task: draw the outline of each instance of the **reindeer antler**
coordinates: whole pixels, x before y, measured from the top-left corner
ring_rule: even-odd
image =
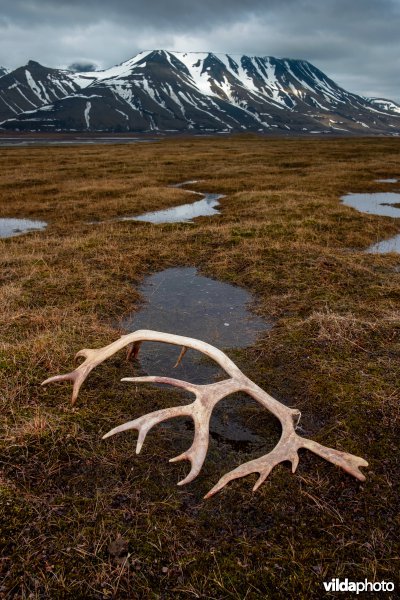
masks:
[[[147,433],[154,425],[168,419],[183,416],[189,416],[194,420],[195,432],[193,444],[187,451],[170,461],[190,460],[191,464],[190,474],[177,484],[182,485],[193,480],[200,471],[208,450],[210,416],[215,405],[224,397],[238,391],[247,393],[266,408],[280,420],[282,427],[282,434],[278,443],[272,451],[264,456],[241,465],[232,471],[224,475],[204,498],[209,498],[224,487],[229,481],[254,473],[259,473],[259,478],[252,490],[256,490],[265,480],[273,468],[281,462],[288,461],[292,463],[292,473],[296,470],[299,460],[298,449],[305,448],[342,468],[360,481],[365,481],[365,477],[359,468],[368,466],[367,461],[354,455],[326,447],[316,442],[298,435],[295,430],[301,415],[300,411],[288,407],[275,399],[246,377],[227,355],[208,343],[192,338],[149,330],[139,330],[122,337],[109,345],[99,349],[83,349],[76,355],[85,357],[85,361],[72,372],[47,379],[42,385],[52,382],[69,380],[73,382],[72,404],[76,401],[80,387],[92,369],[124,347],[133,345],[127,355],[137,356],[142,341],[152,341],[168,343],[197,350],[215,360],[229,375],[230,379],[207,385],[197,385],[172,378],[153,376],[126,378],[121,381],[162,383],[185,389],[195,395],[194,402],[187,405],[158,410],[116,427],[103,436],[103,439],[125,430],[136,429],[139,433],[135,452],[139,453]],[[181,352],[178,362],[185,352]]]

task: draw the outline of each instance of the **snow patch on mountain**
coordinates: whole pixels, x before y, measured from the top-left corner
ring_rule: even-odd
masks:
[[[40,82],[37,84],[33,78],[30,72],[26,69],[25,68],[25,73],[27,82],[30,87],[34,93],[39,99],[41,103],[44,102],[50,102],[50,99],[47,94]]]
[[[368,101],[378,108],[379,108],[384,111],[389,111],[393,112],[398,113],[400,114],[400,104],[390,100],[382,98],[367,98]]]
[[[117,65],[104,70],[83,72],[67,72],[73,81],[82,88],[86,88],[94,82],[109,80],[116,78],[122,78],[130,75],[133,67],[140,64],[141,69],[145,67],[145,63],[144,58],[152,51],[144,51],[146,52],[141,52],[130,59]]]
[[[90,127],[90,118],[91,102],[87,101],[86,106],[84,112],[84,116],[86,124],[87,129],[91,128]]]

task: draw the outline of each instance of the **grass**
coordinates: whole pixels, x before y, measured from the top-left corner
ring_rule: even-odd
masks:
[[[400,276],[398,255],[375,255],[362,252],[372,243],[400,232],[400,220],[363,214],[342,205],[339,198],[347,192],[382,191],[375,179],[399,176],[400,162],[397,139],[270,139],[251,135],[225,138],[179,138],[144,145],[0,148],[0,217],[17,216],[49,221],[47,230],[0,241],[1,395],[0,543],[2,547],[0,598],[113,598],[308,599],[335,596],[323,593],[322,582],[333,577],[399,583],[399,428]],[[225,472],[257,455],[238,451],[223,443],[211,442],[207,461],[196,481],[182,489],[175,486],[187,470],[187,464],[166,462],[191,444],[191,431],[160,428],[150,434],[139,458],[134,453],[134,433],[102,441],[100,436],[113,426],[150,411],[181,402],[179,394],[145,386],[134,391],[118,381],[136,368],[118,355],[94,371],[83,388],[76,407],[69,406],[70,385],[39,386],[50,375],[71,370],[77,349],[106,345],[120,335],[114,323],[140,305],[138,286],[146,275],[171,266],[196,266],[202,274],[242,286],[254,294],[256,311],[276,322],[253,347],[229,353],[247,375],[278,399],[301,410],[304,434],[322,443],[365,457],[370,463],[364,485],[306,451],[294,476],[285,465],[278,466],[255,495],[250,491],[256,476],[236,481],[206,503],[201,498]],[[224,194],[221,216],[197,219],[193,225],[112,221],[117,218],[188,202],[185,190],[168,188],[169,183],[198,179],[190,188]],[[268,412],[253,406],[240,415],[255,432],[267,431],[276,440],[280,430]],[[396,184],[384,184],[387,191],[396,190]]]

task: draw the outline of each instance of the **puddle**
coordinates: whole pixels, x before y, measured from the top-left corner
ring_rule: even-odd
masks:
[[[219,200],[223,198],[223,194],[202,194],[190,191],[190,193],[204,196],[203,200],[198,200],[189,204],[183,204],[162,210],[158,210],[154,212],[145,213],[136,217],[124,217],[117,221],[144,221],[147,223],[193,223],[193,219],[197,217],[211,217],[214,215],[219,215],[220,211],[214,208],[219,205]]]
[[[146,278],[139,290],[145,302],[142,308],[121,323],[122,327],[129,332],[139,329],[152,329],[197,338],[221,348],[243,348],[253,344],[261,332],[272,328],[272,324],[251,313],[248,307],[252,300],[251,294],[239,287],[198,275],[196,268],[169,268]],[[223,371],[194,350],[188,350],[182,362],[177,369],[171,371],[180,352],[180,348],[164,344],[145,343],[141,352],[141,363],[143,368],[153,374],[170,375],[201,384],[210,383],[218,374],[222,375]]]
[[[376,179],[375,182],[380,183],[397,183],[398,181],[398,179],[394,178],[388,178],[384,179]]]
[[[221,194],[203,193],[191,190],[186,190],[188,193],[203,196],[201,200],[157,211],[145,213],[138,216],[118,218],[118,221],[141,221],[155,224],[168,223],[192,223],[195,218],[202,216],[213,216],[221,213],[216,208],[219,204],[219,200],[225,196]],[[186,185],[197,183],[197,180],[191,180],[169,186],[176,188],[181,188]]]
[[[377,215],[398,218],[400,217],[400,193],[384,192],[382,193],[367,193],[363,194],[359,193],[352,194],[348,194],[342,197],[342,203],[361,212]],[[393,252],[400,253],[400,233],[392,238],[374,244],[367,249],[366,252],[379,254]],[[390,182],[394,182],[398,180],[390,180]]]
[[[342,203],[359,211],[365,213],[383,216],[400,217],[400,208],[390,205],[400,204],[400,193],[386,192],[380,193],[352,193],[342,196]]]
[[[212,216],[220,214],[220,211],[215,209],[219,204],[219,200],[225,196],[223,194],[205,193],[189,190],[184,190],[189,194],[202,196],[202,199],[194,202],[156,211],[144,213],[143,215],[120,217],[111,221],[115,222],[138,221],[156,224],[175,223],[192,223],[195,218],[202,216]],[[198,180],[189,180],[181,183],[170,185],[171,188],[181,188],[187,185],[198,183]],[[96,225],[110,221],[90,221],[86,224]]]
[[[202,216],[213,216],[221,213],[214,208],[219,205],[219,199],[223,197],[221,194],[206,194],[203,199],[195,202],[177,206],[169,209],[146,213],[136,217],[127,217],[119,219],[119,221],[142,221],[156,224],[167,223],[191,223],[196,218]]]
[[[272,324],[251,313],[248,307],[253,298],[246,290],[199,275],[195,268],[170,268],[147,277],[139,290],[145,301],[142,308],[120,324],[128,332],[140,329],[150,329],[194,337],[207,342],[221,349],[242,348],[253,344],[261,332],[271,329]],[[139,355],[141,369],[147,374],[169,376],[201,384],[211,383],[213,380],[227,378],[225,372],[199,352],[188,350],[177,369],[173,368],[180,352],[179,347],[162,344],[144,342]],[[216,435],[235,442],[254,443],[265,441],[240,423],[233,415],[234,406],[238,406],[238,401],[222,412],[217,405],[212,418],[211,431]]]
[[[392,238],[382,241],[370,246],[366,251],[368,253],[373,253],[380,254],[393,252],[394,253],[400,253],[400,233]]]
[[[28,232],[36,230],[42,230],[47,226],[47,222],[28,220],[30,219],[8,218],[0,218],[0,238],[6,238],[16,236]]]

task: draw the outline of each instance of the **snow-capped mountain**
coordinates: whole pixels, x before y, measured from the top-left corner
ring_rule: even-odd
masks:
[[[0,79],[0,121],[19,115],[26,111],[30,111],[64,97],[69,94],[80,90],[80,85],[74,81],[79,80],[78,76],[67,71],[47,68],[34,61],[29,61],[28,64],[4,75]]]
[[[377,108],[381,110],[392,112],[400,114],[400,104],[397,103],[391,100],[390,100],[383,98],[368,98],[367,100]]]
[[[0,77],[1,77],[9,72],[9,71],[6,67],[0,66]]]
[[[394,103],[361,97],[341,88],[309,62],[299,60],[201,53],[186,53],[155,50],[140,53],[131,59],[107,70],[75,73],[67,71],[48,69],[32,62],[0,79],[0,120],[2,128],[24,130],[153,131],[258,131],[364,133],[400,133],[400,115]]]

